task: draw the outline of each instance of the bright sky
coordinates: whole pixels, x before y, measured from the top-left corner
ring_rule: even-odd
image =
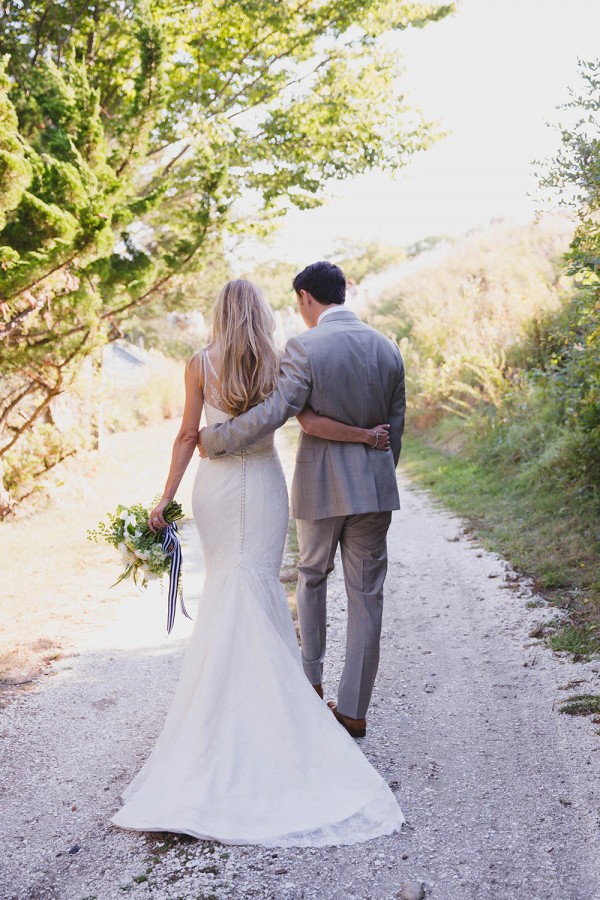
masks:
[[[395,178],[380,172],[331,186],[331,200],[318,210],[291,213],[266,254],[270,257],[290,259],[302,264],[331,252],[337,239],[372,240],[404,245],[431,234],[460,233],[498,216],[523,221],[533,218],[536,203],[527,195],[536,189],[531,160],[549,157],[558,144],[556,132],[545,124],[567,118],[555,108],[567,99],[567,87],[577,85],[577,58],[596,59],[600,48],[600,1],[590,0],[459,0],[459,10],[452,18],[397,36],[407,66],[405,80],[414,100],[428,118],[438,119],[450,136],[416,158]]]

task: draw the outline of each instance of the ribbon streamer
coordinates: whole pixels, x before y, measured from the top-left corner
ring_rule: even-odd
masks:
[[[181,544],[177,535],[177,524],[173,522],[168,524],[163,531],[161,539],[162,549],[166,556],[171,558],[169,581],[167,618],[167,633],[170,634],[175,621],[177,598],[182,560]],[[187,618],[191,619],[185,608],[182,591],[179,591],[181,611]]]

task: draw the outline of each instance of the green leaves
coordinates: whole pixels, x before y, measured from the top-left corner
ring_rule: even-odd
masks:
[[[171,0],[125,0],[103,4],[81,0],[15,0],[0,7],[0,54],[6,54],[0,80],[0,362],[8,378],[0,394],[0,458],[48,415],[53,398],[66,389],[84,359],[141,307],[207,305],[202,273],[209,283],[226,233],[267,232],[288,208],[320,205],[328,179],[354,176],[375,166],[396,169],[433,140],[433,129],[407,107],[400,90],[401,64],[379,44],[385,31],[421,26],[451,13],[452,5],[386,0],[300,0],[176,3]],[[251,193],[257,198],[255,215],[237,217],[235,202]]]
[[[5,226],[7,214],[17,207],[24,191],[31,181],[32,173],[31,167],[26,159],[24,147],[19,135],[17,115],[13,105],[8,96],[10,82],[5,73],[6,57],[0,64],[0,230]]]
[[[566,261],[568,271],[582,290],[575,298],[562,329],[562,348],[551,371],[552,386],[565,411],[565,418],[575,434],[581,437],[579,460],[584,477],[597,489],[600,479],[600,228],[598,220],[600,209],[600,60],[579,61],[581,84],[579,92],[572,91],[572,100],[562,108],[580,116],[570,128],[560,128],[562,145],[557,155],[540,174],[540,186],[550,189],[563,205],[574,209],[579,221]]]

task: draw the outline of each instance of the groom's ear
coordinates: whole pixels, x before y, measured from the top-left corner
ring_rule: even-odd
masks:
[[[297,294],[299,304],[308,308],[315,302],[315,298],[307,291],[302,288]]]

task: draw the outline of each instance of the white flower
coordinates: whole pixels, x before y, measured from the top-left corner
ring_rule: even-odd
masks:
[[[126,509],[121,512],[120,517],[124,523],[124,527],[125,531],[128,531],[129,527],[137,528],[137,520],[135,515],[131,514],[129,510]]]
[[[135,561],[136,556],[126,545],[122,542],[118,545],[118,549],[121,553],[124,562],[129,563]]]
[[[144,579],[148,581],[158,580],[160,576],[154,573],[144,566],[142,566],[142,570],[144,574]]]

